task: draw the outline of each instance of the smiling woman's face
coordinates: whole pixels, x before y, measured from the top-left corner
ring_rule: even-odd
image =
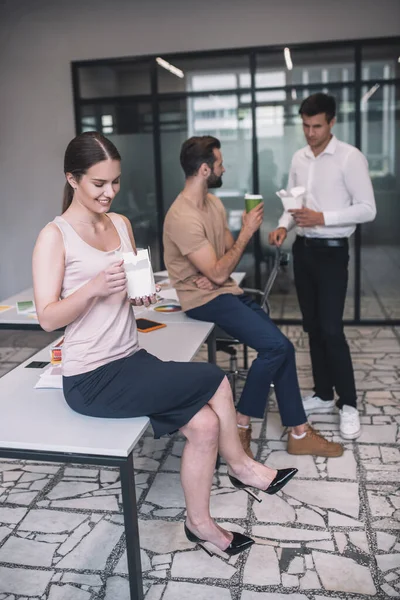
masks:
[[[87,172],[82,177],[79,182],[75,181],[71,175],[67,174],[68,181],[75,189],[74,198],[87,209],[94,213],[101,214],[108,212],[112,202],[120,187],[121,163],[117,160],[107,159],[96,164],[89,168]]]

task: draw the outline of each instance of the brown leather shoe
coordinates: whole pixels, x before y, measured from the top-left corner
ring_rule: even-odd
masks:
[[[288,440],[287,453],[294,455],[308,455],[326,457],[338,457],[342,456],[344,449],[340,443],[330,442],[324,438],[321,434],[308,424],[307,427],[306,436],[301,439],[295,439],[289,432]]]
[[[252,433],[252,427],[250,424],[249,427],[246,429],[239,427],[238,428],[239,437],[243,448],[247,455],[254,460],[254,456],[253,454],[250,446]]]

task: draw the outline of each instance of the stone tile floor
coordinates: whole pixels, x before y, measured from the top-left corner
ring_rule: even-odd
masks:
[[[149,431],[135,451],[136,479],[139,510],[143,573],[147,600],[286,600],[290,593],[292,600],[355,599],[400,597],[400,462],[399,439],[400,409],[400,328],[347,328],[356,374],[363,431],[357,442],[345,442],[345,455],[338,459],[292,457],[286,454],[286,433],[281,426],[272,393],[267,419],[254,422],[253,448],[258,459],[276,467],[293,465],[299,468],[298,477],[276,496],[263,495],[263,502],[258,504],[230,486],[224,464],[215,475],[211,501],[212,513],[220,523],[252,535],[257,542],[248,553],[226,560],[222,554],[211,558],[188,542],[183,534],[184,502],[179,480],[179,465],[183,442],[180,436],[154,441]],[[0,460],[0,600],[128,600],[127,571],[118,473],[115,469]],[[0,376],[50,341],[49,335],[39,332],[4,332],[0,333]],[[296,346],[299,377],[302,390],[307,393],[312,385],[306,337],[298,326],[282,328]],[[333,413],[310,417],[311,421],[330,439],[338,440],[338,414]],[[226,355],[218,355],[219,364],[224,368],[229,364]],[[205,360],[206,352],[201,350],[197,360]]]

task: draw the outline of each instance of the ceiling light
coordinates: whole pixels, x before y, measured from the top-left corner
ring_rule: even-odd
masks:
[[[173,74],[180,78],[184,78],[184,72],[180,69],[176,67],[160,57],[156,57],[156,61],[159,65]]]
[[[297,93],[296,89],[292,89],[291,92],[291,96],[293,100],[297,100]]]
[[[378,84],[376,84],[369,89],[362,97],[361,99],[361,103],[365,104],[371,97],[379,88],[381,86]]]
[[[288,70],[292,70],[293,68],[293,62],[292,62],[290,49],[287,47],[285,47],[284,50],[284,56],[286,64]]]

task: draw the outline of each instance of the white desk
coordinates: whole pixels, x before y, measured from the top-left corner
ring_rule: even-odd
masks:
[[[33,288],[30,287],[0,302],[0,305],[9,305],[13,307],[6,311],[0,313],[0,329],[12,328],[19,329],[41,329],[37,319],[27,315],[18,314],[16,308],[16,302],[21,301],[33,300]],[[135,315],[149,318],[161,322],[169,323],[188,322],[193,322],[193,320],[186,316],[183,312],[179,313],[159,313],[139,306],[135,311]],[[163,289],[160,294],[163,298],[177,300],[176,292],[172,287],[167,289]],[[233,279],[240,285],[246,274],[243,272],[232,273]],[[158,277],[168,277],[167,271],[159,271],[154,274]]]
[[[133,431],[140,436],[142,429],[147,427],[148,419],[89,419],[70,410],[64,400],[62,389],[33,389],[40,373],[40,369],[25,368],[31,361],[49,361],[50,357],[49,345],[0,379],[0,448],[15,448],[27,450],[39,450],[52,452],[79,453],[113,456],[128,456],[137,441]],[[161,359],[187,362],[191,361],[213,328],[213,324],[199,322],[186,324],[170,324],[165,328],[148,333],[139,333],[140,346]]]
[[[28,460],[107,465],[120,468],[131,600],[143,600],[143,594],[137,512],[134,479],[133,449],[147,428],[149,421],[147,417],[127,419],[106,419],[86,417],[71,410],[66,403],[61,389],[33,389],[41,370],[24,367],[32,361],[48,361],[50,345],[0,379],[0,457]],[[213,324],[193,321],[188,323],[170,324],[165,328],[145,334],[139,334],[140,346],[164,360],[190,361],[213,329]]]

